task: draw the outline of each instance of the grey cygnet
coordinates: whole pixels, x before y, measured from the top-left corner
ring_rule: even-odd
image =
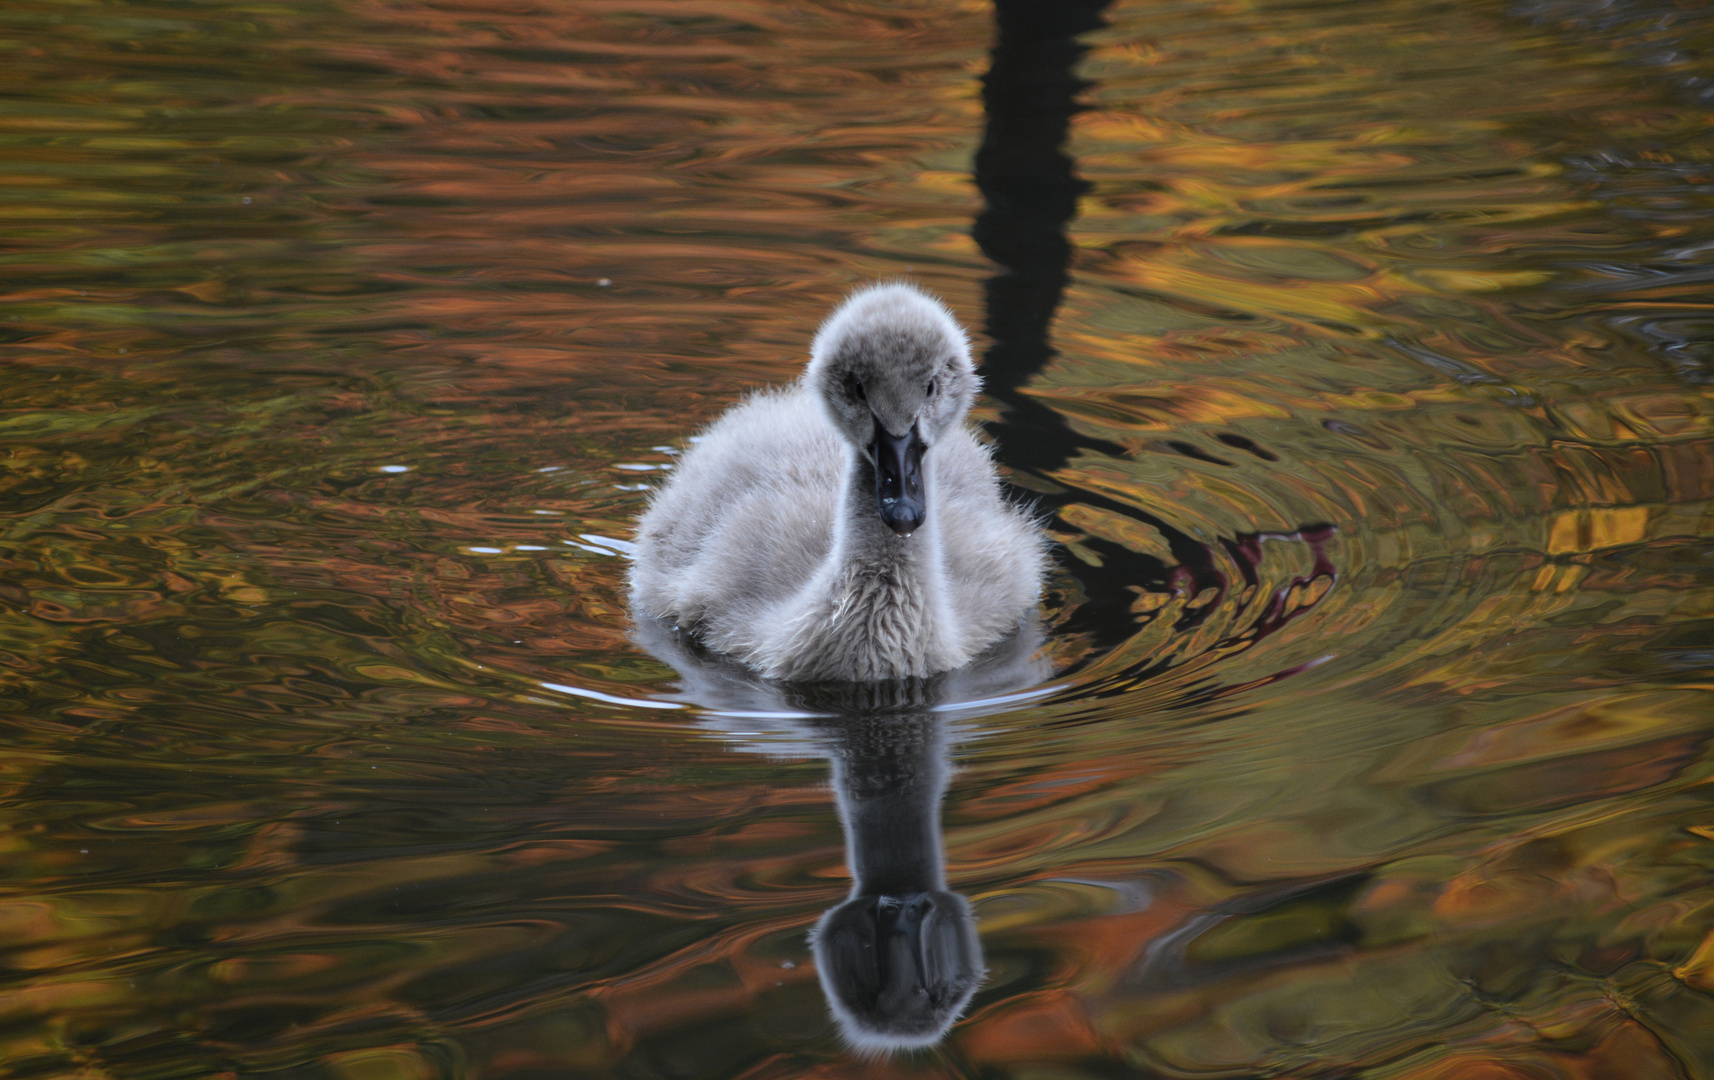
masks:
[[[1036,609],[1046,562],[1045,539],[1028,512],[1004,500],[990,454],[965,421],[979,385],[965,332],[943,304],[908,284],[886,283],[858,290],[830,315],[814,339],[809,365],[796,383],[754,394],[719,418],[684,455],[641,519],[630,584],[637,615],[673,621],[708,647],[775,679],[865,681],[926,676],[960,667],[1016,627]]]

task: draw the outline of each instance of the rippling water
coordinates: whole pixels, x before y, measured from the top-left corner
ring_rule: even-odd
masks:
[[[1,14],[0,556],[2,1071],[14,1077],[832,1077],[895,1073],[979,1077],[1714,1077],[1714,21],[1702,5],[1661,0],[1432,3],[1068,2],[1051,18],[1007,1],[1004,34],[984,3],[646,0],[293,3],[14,0]],[[952,763],[942,814],[946,879],[976,914],[988,975],[941,1047],[880,1061],[849,1053],[824,1003],[806,933],[851,887],[829,758],[850,774],[855,735],[708,704],[629,635],[623,557],[635,514],[688,435],[751,387],[793,377],[819,317],[852,284],[902,273],[938,291],[987,338],[990,434],[1060,541],[1046,608],[1048,683],[911,729]]]

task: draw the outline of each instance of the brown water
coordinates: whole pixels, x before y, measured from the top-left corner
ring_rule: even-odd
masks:
[[[18,1077],[1018,1077],[1714,1077],[1714,18],[1691,1],[1121,2],[1054,63],[1082,102],[1062,149],[1004,141],[1052,89],[981,95],[995,24],[986,4],[663,0],[12,3],[0,12],[0,334],[0,683],[3,687],[0,1074]],[[989,429],[1062,543],[1048,599],[1048,691],[939,720],[954,766],[943,811],[947,879],[977,913],[988,976],[941,1047],[877,1061],[847,1051],[818,988],[806,932],[850,887],[827,762],[789,717],[718,715],[677,693],[678,675],[628,639],[622,547],[649,487],[686,437],[751,386],[792,377],[820,315],[852,284],[903,272],[939,291],[991,344]],[[987,129],[993,153],[980,188],[970,166]]]

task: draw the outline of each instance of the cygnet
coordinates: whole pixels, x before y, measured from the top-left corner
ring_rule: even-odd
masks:
[[[989,453],[965,420],[980,385],[964,330],[941,303],[909,284],[885,283],[858,290],[830,315],[813,340],[810,363],[795,384],[756,393],[724,414],[685,453],[640,520],[631,578],[632,605],[638,616],[670,621],[712,650],[736,658],[768,678],[793,681],[873,681],[925,676],[958,668],[1019,626],[1036,609],[1046,562],[1045,540],[1029,512],[1005,500]]]

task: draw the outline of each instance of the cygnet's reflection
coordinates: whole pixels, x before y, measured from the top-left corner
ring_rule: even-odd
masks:
[[[881,1052],[926,1047],[938,1042],[965,1009],[984,976],[983,955],[969,901],[946,886],[939,808],[950,774],[950,746],[959,715],[1044,681],[1051,668],[1039,654],[1040,630],[1026,626],[963,668],[933,678],[862,684],[784,684],[764,680],[743,666],[697,648],[694,641],[658,622],[639,620],[636,640],[682,675],[681,696],[709,710],[703,725],[762,753],[829,757],[853,884],[849,899],[825,913],[810,936],[818,974],[831,1011],[846,1039],[860,1051]],[[760,715],[791,731],[787,744],[759,744],[751,731]]]
[[[848,1039],[861,1048],[890,1049],[930,1045],[941,1037],[965,1007],[985,973],[969,901],[946,888],[938,811],[949,773],[944,723],[939,717],[920,714],[854,717],[832,733],[833,780],[846,837],[847,862],[854,879],[850,898],[822,916],[811,937],[819,978],[832,1010]]]

